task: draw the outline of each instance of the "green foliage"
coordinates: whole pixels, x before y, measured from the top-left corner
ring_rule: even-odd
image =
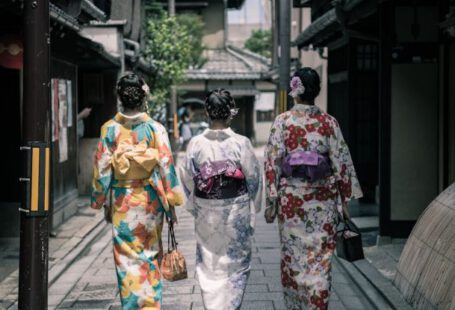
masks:
[[[203,47],[202,43],[203,29],[203,23],[200,17],[196,15],[184,14],[171,17],[164,11],[155,9],[152,12],[148,11],[147,18],[145,48],[144,55],[147,61],[151,63],[153,69],[149,77],[149,81],[151,89],[151,101],[149,104],[149,113],[152,114],[162,111],[170,96],[170,86],[182,83],[185,79],[185,72],[190,67],[200,67],[203,63],[202,53]]]
[[[246,48],[256,53],[268,58],[271,58],[273,42],[272,39],[272,30],[263,30],[254,30],[251,35],[245,43],[245,48]]]
[[[201,17],[195,14],[182,14],[176,16],[177,22],[185,28],[187,32],[191,47],[191,57],[190,66],[194,68],[199,68],[205,63],[206,59],[202,55],[204,48],[202,41],[203,36],[204,24]]]

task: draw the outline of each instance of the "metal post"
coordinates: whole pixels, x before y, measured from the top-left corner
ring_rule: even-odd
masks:
[[[178,132],[176,124],[177,120],[177,90],[175,85],[171,85],[171,95],[169,108],[168,115],[168,126],[171,146],[174,153],[176,150],[176,141],[178,136]],[[168,0],[168,8],[169,16],[175,16],[175,0]]]
[[[175,16],[175,0],[168,0],[168,12],[170,16]]]
[[[291,23],[290,19],[291,15],[291,5],[290,0],[279,0],[279,51],[278,55],[279,59],[279,112],[283,112],[289,109],[291,102],[288,102],[288,89],[290,74],[290,31]]]
[[[49,0],[25,0],[24,5],[24,64],[23,145],[29,145],[23,149],[33,150],[33,160],[25,163],[29,166],[32,161],[33,177],[21,179],[31,184],[31,208],[27,208],[30,204],[25,195],[21,210],[20,241],[19,290],[19,309],[47,309],[48,268],[48,236],[49,232],[48,213],[50,185],[49,180],[49,165],[50,159],[49,144],[50,132],[49,128],[50,106],[49,93],[50,73],[49,65],[50,59],[49,8]]]

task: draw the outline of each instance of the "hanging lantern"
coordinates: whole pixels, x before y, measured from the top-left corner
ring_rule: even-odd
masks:
[[[15,35],[6,35],[0,37],[0,66],[11,69],[22,69],[23,65],[23,45],[22,41],[20,37]]]

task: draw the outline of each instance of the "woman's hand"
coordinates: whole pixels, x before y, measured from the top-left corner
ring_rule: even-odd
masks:
[[[112,224],[112,206],[110,205],[106,205],[105,203],[104,208],[104,218],[106,222]]]
[[[270,207],[266,209],[264,214],[266,222],[267,223],[273,223],[276,217],[276,212],[275,208],[271,207]]]
[[[177,224],[178,224],[178,221],[175,209],[175,207],[171,206],[169,208],[171,215],[170,220],[167,216],[166,219],[167,221],[171,220],[172,223]]]

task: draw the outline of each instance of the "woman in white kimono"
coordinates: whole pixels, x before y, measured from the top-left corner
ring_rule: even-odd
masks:
[[[240,309],[250,270],[252,239],[255,213],[260,211],[262,200],[262,176],[260,167],[249,139],[233,132],[229,125],[232,118],[237,112],[234,101],[229,92],[221,88],[210,93],[206,100],[206,109],[212,125],[200,135],[194,137],[189,143],[180,175],[188,197],[187,209],[195,218],[195,226],[197,242],[196,255],[196,270],[205,309],[222,310]]]

